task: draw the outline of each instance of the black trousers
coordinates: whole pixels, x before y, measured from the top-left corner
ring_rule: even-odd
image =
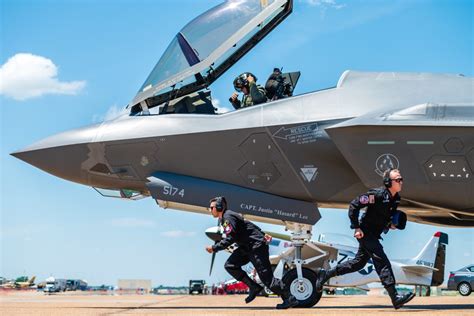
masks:
[[[371,258],[382,284],[387,287],[395,284],[395,280],[391,265],[389,260],[384,252],[383,247],[378,239],[369,233],[364,233],[364,238],[358,239],[359,247],[356,256],[352,259],[337,265],[336,268],[336,275],[342,275],[358,271],[364,268],[369,259]]]
[[[246,274],[241,267],[251,262],[255,268],[261,281],[273,292],[284,297],[284,285],[281,280],[274,277],[269,258],[269,248],[267,244],[262,244],[261,246],[251,249],[239,246],[231,255],[226,262],[224,266],[228,273],[234,277],[237,280],[241,281]]]

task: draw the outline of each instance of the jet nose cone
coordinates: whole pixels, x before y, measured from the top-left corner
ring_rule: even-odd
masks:
[[[50,148],[46,148],[34,150],[27,150],[14,152],[11,155],[32,165],[44,171],[67,180],[80,183],[87,181],[87,173],[83,172],[81,166],[84,161],[88,159],[88,152],[87,145],[83,144],[79,145],[63,146]]]
[[[83,164],[89,157],[89,148],[88,144],[96,137],[97,126],[90,127],[66,132],[49,137],[38,142],[21,150],[11,153],[11,155],[49,173],[67,180],[80,183],[87,184],[87,171],[82,168]]]

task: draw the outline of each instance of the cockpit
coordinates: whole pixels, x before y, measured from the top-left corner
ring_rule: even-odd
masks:
[[[128,107],[131,115],[185,113],[216,114],[212,101],[211,92],[209,86],[251,49],[292,12],[292,0],[229,0],[205,12],[190,22],[180,31],[175,36],[153,69]]]

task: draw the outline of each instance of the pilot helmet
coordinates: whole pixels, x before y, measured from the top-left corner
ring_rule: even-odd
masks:
[[[246,86],[248,90],[249,84],[247,79],[249,75],[252,76],[257,82],[257,80],[256,76],[249,72],[244,72],[235,78],[233,83],[234,87],[237,92],[242,92],[242,88]]]

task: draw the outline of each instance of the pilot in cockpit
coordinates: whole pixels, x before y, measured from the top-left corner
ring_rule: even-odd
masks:
[[[256,83],[257,79],[252,73],[246,72],[236,77],[233,83],[236,91],[232,95],[229,100],[235,109],[238,109],[242,107],[246,107],[267,102],[266,92],[264,88]],[[238,98],[239,92],[243,93],[242,102]]]

